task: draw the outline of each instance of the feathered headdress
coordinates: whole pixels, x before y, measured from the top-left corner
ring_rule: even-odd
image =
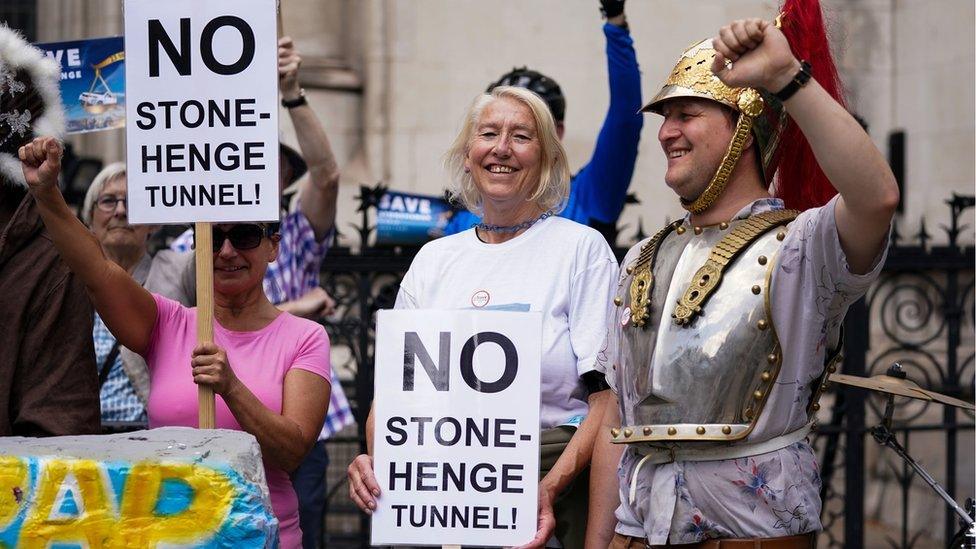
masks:
[[[64,116],[60,101],[59,87],[60,69],[55,61],[47,57],[37,48],[29,44],[15,31],[4,25],[0,25],[0,181],[8,181],[15,184],[26,185],[17,151],[19,147],[40,136],[63,137],[65,127]]]

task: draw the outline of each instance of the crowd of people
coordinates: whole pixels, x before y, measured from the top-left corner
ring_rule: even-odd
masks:
[[[477,292],[489,295],[477,308],[543,312],[540,412],[541,450],[537,534],[527,546],[586,547],[813,547],[821,509],[818,465],[807,438],[824,376],[841,345],[840,325],[849,305],[865,292],[880,270],[899,192],[885,160],[844,104],[823,31],[817,2],[790,0],[782,21],[738,20],[685,51],[669,75],[655,67],[650,73],[665,85],[643,109],[638,66],[622,0],[602,0],[611,101],[591,158],[574,176],[562,142],[567,101],[554,79],[524,67],[506,74],[473,99],[446,157],[453,199],[465,208],[451,220],[445,235],[420,249],[398,289],[396,309],[469,309]],[[281,144],[279,185],[283,198],[298,193],[278,223],[213,224],[211,250],[195,250],[192,229],[152,256],[147,243],[157,227],[128,223],[125,164],[110,163],[93,179],[77,217],[58,189],[62,144],[41,121],[52,112],[50,92],[35,77],[23,90],[39,116],[28,135],[0,140],[0,282],[5,290],[0,339],[9,352],[0,361],[0,435],[42,436],[99,432],[101,424],[197,425],[197,387],[210,387],[216,395],[216,426],[251,432],[261,448],[282,547],[318,547],[325,504],[326,441],[352,422],[352,413],[333,370],[324,322],[336,306],[319,279],[335,231],[339,168],[327,136],[299,84],[300,56],[291,38],[278,43],[279,89],[302,152]],[[609,245],[632,178],[644,111],[663,117],[657,139],[668,162],[664,181],[688,213],[630,249],[619,266]],[[349,497],[367,514],[376,510],[384,495],[372,470],[373,411],[366,421],[367,451],[348,464]],[[214,342],[197,343],[195,253],[213,253]]]

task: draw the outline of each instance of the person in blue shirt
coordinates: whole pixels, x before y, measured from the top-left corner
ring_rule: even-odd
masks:
[[[591,158],[572,178],[569,197],[565,207],[558,215],[595,228],[601,232],[611,245],[615,245],[617,220],[623,208],[636,161],[639,139],[643,121],[638,111],[642,105],[639,69],[624,11],[624,0],[601,0],[602,10],[608,20],[603,29],[607,41],[606,50],[610,91],[610,105]],[[553,79],[524,67],[514,69],[489,86],[488,91],[499,85],[512,85],[527,88],[540,95],[549,106],[555,120],[559,137],[563,138],[566,101],[558,84]],[[465,209],[454,213],[444,230],[445,235],[453,234],[470,228],[481,221],[479,217]]]

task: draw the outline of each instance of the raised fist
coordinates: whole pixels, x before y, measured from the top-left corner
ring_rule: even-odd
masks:
[[[624,12],[624,8],[625,0],[600,0],[601,7],[601,11],[606,18],[609,19],[618,16]]]
[[[63,152],[63,147],[57,139],[52,137],[39,137],[19,148],[18,155],[22,163],[22,169],[29,188],[33,191],[57,186],[58,177],[61,169],[61,159]]]
[[[711,69],[728,86],[761,88],[774,93],[779,91],[787,85],[800,69],[800,64],[793,54],[784,35],[773,23],[760,19],[736,20],[721,29],[712,42],[717,53]]]
[[[279,88],[281,92],[286,99],[293,99],[299,92],[300,87],[298,77],[298,73],[302,60],[295,47],[292,38],[286,36],[279,39],[278,44],[278,60]]]

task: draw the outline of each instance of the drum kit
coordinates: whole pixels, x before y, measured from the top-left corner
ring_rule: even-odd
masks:
[[[937,481],[923,469],[919,463],[912,458],[897,440],[891,428],[895,396],[904,397],[943,404],[973,411],[973,404],[932,391],[924,389],[909,379],[900,364],[894,363],[886,373],[867,378],[841,374],[831,374],[828,378],[830,382],[866,389],[884,394],[886,399],[885,409],[881,424],[871,428],[871,434],[878,443],[894,451],[934,490],[959,517],[960,530],[948,546],[953,547],[976,548],[976,526],[974,526],[974,503],[972,499],[967,500],[967,509],[964,509],[954,501]]]

